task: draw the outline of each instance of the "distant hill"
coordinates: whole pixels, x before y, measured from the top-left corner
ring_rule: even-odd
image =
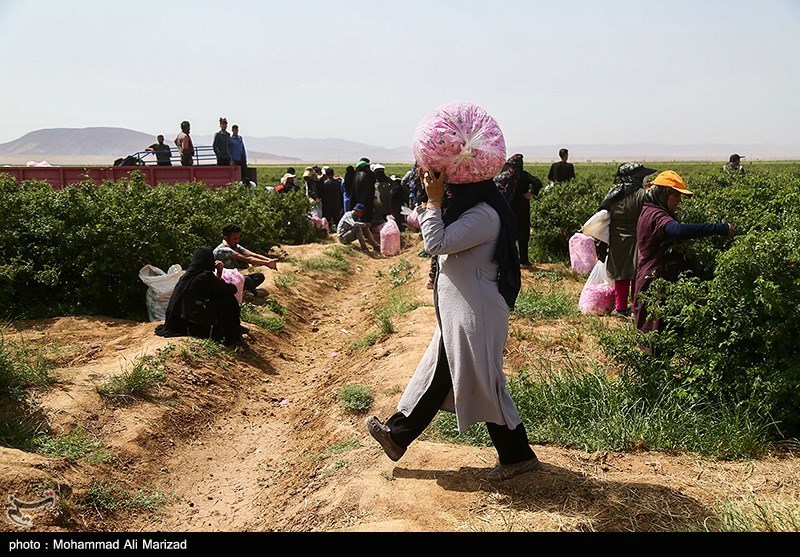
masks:
[[[33,131],[16,140],[0,145],[0,164],[20,164],[30,160],[43,161],[59,164],[109,164],[115,159],[142,150],[155,141],[155,135],[122,128],[106,127],[58,128]],[[727,161],[730,154],[736,152],[751,160],[800,160],[800,146],[787,146],[767,144],[734,145],[716,144],[674,145],[650,143],[610,145],[587,144],[508,146],[507,154],[522,153],[528,162],[556,161],[559,148],[566,147],[570,150],[570,161],[623,161],[692,160]],[[374,162],[391,163],[412,163],[413,154],[410,146],[387,148],[336,138],[292,138],[283,136],[265,137],[244,136],[249,162],[253,164],[268,164],[286,162],[353,164],[364,156]],[[193,135],[195,145],[211,145],[213,136]]]
[[[16,140],[0,145],[0,155],[21,155],[34,157],[71,156],[102,156],[115,158],[138,151],[155,142],[155,136],[122,128],[101,127],[78,129],[66,128],[44,129],[31,132]]]

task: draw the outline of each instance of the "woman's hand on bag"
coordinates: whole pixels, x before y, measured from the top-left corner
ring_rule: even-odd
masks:
[[[444,171],[440,172],[438,178],[433,171],[423,170],[421,174],[422,178],[422,183],[425,189],[429,201],[437,202],[441,202],[444,192],[445,175]]]

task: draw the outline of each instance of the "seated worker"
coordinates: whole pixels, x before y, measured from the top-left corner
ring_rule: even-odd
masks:
[[[372,245],[375,252],[380,253],[380,245],[375,239],[370,229],[372,223],[359,221],[364,217],[365,209],[361,203],[357,203],[353,210],[345,212],[338,224],[337,229],[337,235],[340,242],[344,244],[349,244],[355,240],[358,240],[362,251],[367,251],[367,242]]]
[[[248,332],[240,323],[240,307],[236,297],[236,286],[221,280],[223,265],[221,261],[215,261],[213,251],[207,247],[195,249],[189,268],[178,281],[171,295],[166,312],[164,323],[156,327],[155,334],[164,337],[190,336],[204,339],[208,338],[228,346],[243,345],[242,335]]]
[[[242,270],[250,267],[263,265],[277,271],[277,260],[248,250],[238,243],[241,237],[241,227],[235,224],[227,224],[222,229],[223,240],[213,251],[215,258],[223,263],[225,268]],[[244,289],[257,296],[257,287],[264,282],[265,276],[261,273],[250,273],[245,275]]]

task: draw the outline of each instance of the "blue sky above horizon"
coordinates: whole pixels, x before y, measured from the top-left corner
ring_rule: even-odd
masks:
[[[402,3],[361,0],[319,0],[218,2],[181,0],[159,3],[102,2],[98,0],[0,0],[0,50],[2,54],[4,114],[0,144],[41,128],[109,126],[171,136],[187,118],[196,134],[212,134],[221,115],[240,125],[242,136],[335,137],[386,147],[410,145],[416,125],[428,111],[445,102],[464,99],[479,104],[497,119],[509,145],[655,143],[800,144],[800,1],[577,0],[547,1],[406,0]]]

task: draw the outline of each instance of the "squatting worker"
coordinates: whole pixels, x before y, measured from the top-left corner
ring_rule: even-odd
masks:
[[[365,213],[365,207],[358,202],[353,209],[344,213],[337,226],[337,236],[341,244],[350,244],[357,239],[361,250],[367,252],[367,243],[372,246],[375,252],[380,253],[380,244],[375,238],[371,231],[371,223],[363,221]]]

